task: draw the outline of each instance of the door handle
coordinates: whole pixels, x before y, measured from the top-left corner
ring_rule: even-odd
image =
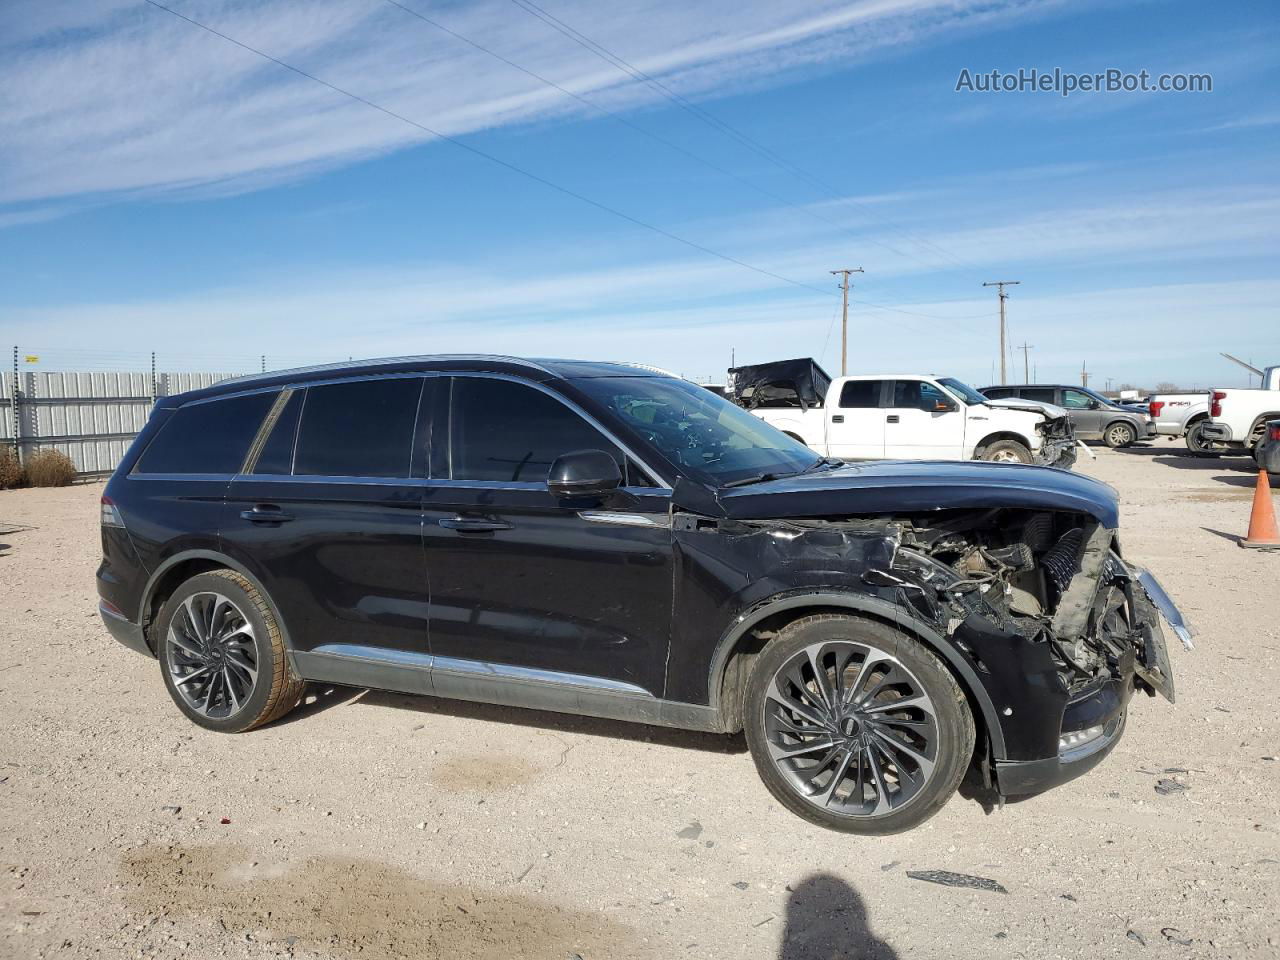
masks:
[[[844,415],[833,415],[831,418],[831,422],[836,423],[844,423]]]
[[[439,526],[462,533],[476,533],[493,532],[512,529],[513,525],[508,522],[492,518],[480,517],[457,516],[448,518],[440,518],[438,522]]]
[[[899,423],[900,419],[899,415],[889,415],[885,418],[887,423]]]
[[[256,504],[252,509],[241,511],[240,517],[253,523],[274,524],[290,521],[295,518],[291,515],[283,512],[279,506],[272,504]]]

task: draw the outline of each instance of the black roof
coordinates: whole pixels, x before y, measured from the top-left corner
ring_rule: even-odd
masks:
[[[1084,387],[1078,384],[1031,383],[1033,384],[995,384],[978,388],[980,393],[992,389],[1027,389],[1031,388],[1050,389],[1080,389],[1095,392],[1094,388],[1088,387]]]
[[[666,377],[675,376],[657,368],[634,364],[566,359],[522,358],[497,355],[458,354],[396,357],[359,360],[281,370],[227,379],[207,387],[163,399],[158,405],[172,407],[193,401],[241,391],[269,388],[328,379],[376,374],[407,373],[430,371],[460,371],[504,373],[540,382],[586,378],[631,376]]]

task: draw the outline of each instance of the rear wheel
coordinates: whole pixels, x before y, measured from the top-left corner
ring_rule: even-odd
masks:
[[[1202,432],[1208,421],[1200,420],[1191,425],[1186,434],[1185,441],[1187,449],[1192,455],[1201,456],[1213,455],[1217,453],[1212,442],[1204,438]]]
[[[1119,448],[1133,444],[1137,438],[1137,433],[1133,426],[1127,422],[1117,421],[1107,426],[1103,434],[1103,439],[1106,445],[1111,448]]]
[[[956,790],[972,758],[976,728],[963,693],[947,668],[918,642],[881,623],[847,615],[825,614],[802,618],[785,627],[759,654],[748,683],[744,704],[746,737],[758,771],[769,791],[791,812],[818,825],[848,833],[885,834],[909,830],[937,812]]]
[[[1033,463],[1033,458],[1029,449],[1020,442],[1009,440],[1001,440],[993,443],[984,448],[980,459],[985,461],[996,462],[1029,464]]]
[[[293,709],[302,697],[306,682],[291,673],[279,625],[264,597],[246,577],[226,569],[200,574],[186,581],[168,598],[157,621],[157,648],[164,683],[175,703],[186,716],[198,725],[222,732],[243,732],[276,719]]]

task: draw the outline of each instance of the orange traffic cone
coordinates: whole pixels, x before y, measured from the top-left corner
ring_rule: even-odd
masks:
[[[1260,469],[1255,491],[1248,533],[1238,544],[1242,547],[1261,549],[1280,549],[1280,534],[1272,501],[1268,473]]]

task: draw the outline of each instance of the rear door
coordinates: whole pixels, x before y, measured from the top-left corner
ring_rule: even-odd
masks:
[[[951,396],[930,381],[916,379],[898,379],[893,381],[889,404],[885,411],[885,456],[892,459],[959,459],[963,457],[965,436],[966,414]]]
[[[423,480],[413,476],[426,462],[426,437],[415,430],[422,409],[430,411],[438,378],[419,375],[393,375],[305,385],[283,393],[252,457],[248,473],[236,477],[230,485],[222,529],[223,549],[257,574],[282,617],[294,649],[310,659],[338,657],[421,666],[422,692],[427,692],[429,591],[421,540]]]
[[[882,395],[887,381],[851,379],[843,381],[838,396],[829,390],[825,409],[828,455],[849,460],[866,459],[874,460],[883,459],[885,455],[885,411],[882,406]]]

